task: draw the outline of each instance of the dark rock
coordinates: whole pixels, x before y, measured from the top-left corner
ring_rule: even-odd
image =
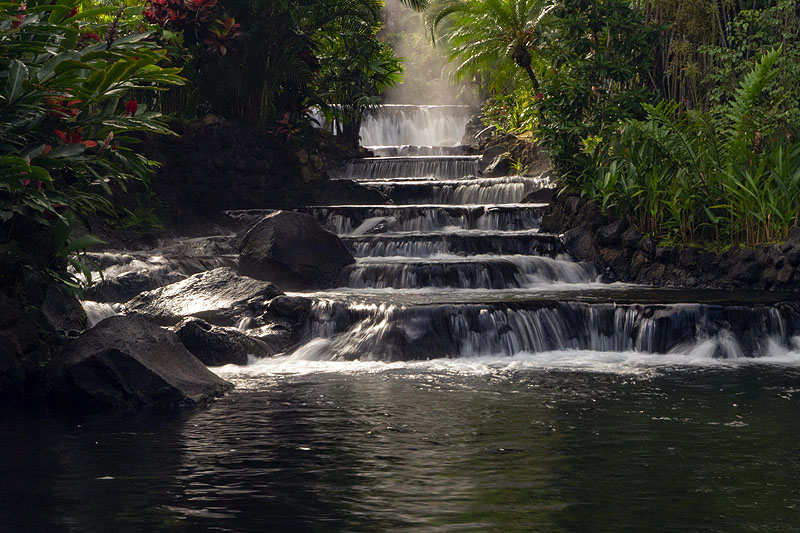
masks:
[[[534,191],[525,196],[521,201],[521,203],[548,203],[552,200],[554,193],[554,189],[550,188],[544,188]]]
[[[618,219],[610,224],[600,227],[595,234],[599,243],[605,246],[612,246],[619,243],[623,234],[628,227],[628,223],[623,219]]]
[[[219,366],[227,364],[246,365],[250,357],[266,357],[276,354],[275,350],[265,342],[251,337],[235,328],[215,326],[199,318],[188,317],[172,328],[178,336],[185,347],[203,363],[209,366]]]
[[[50,390],[54,400],[62,407],[74,406],[128,408],[193,406],[221,395],[233,386],[211,372],[182,345],[177,335],[141,318],[120,316],[107,319],[68,344],[62,355],[49,365]]]
[[[243,275],[262,280],[269,280],[285,290],[301,290],[313,288],[327,288],[335,286],[344,267],[355,262],[351,254],[337,236],[320,226],[312,216],[288,211],[278,211],[263,218],[246,232],[241,241],[239,267],[239,272]]]
[[[776,281],[780,283],[788,283],[792,278],[795,269],[788,265],[786,265],[777,272]]]
[[[739,257],[751,257],[751,260],[738,262],[732,265],[727,275],[732,279],[747,283],[751,283],[759,279],[764,269],[763,263],[753,261],[755,254],[739,254]]]
[[[482,173],[483,176],[488,177],[493,177],[506,176],[510,174],[513,161],[512,160],[510,154],[506,153],[502,153],[494,158],[485,168]]]
[[[677,264],[687,269],[691,269],[696,266],[699,254],[698,250],[694,248],[680,248],[677,253]]]
[[[651,238],[645,237],[640,242],[639,249],[648,256],[652,256],[655,252],[655,244]]]
[[[672,262],[674,249],[671,247],[656,247],[654,256],[655,260],[661,263],[668,263]]]
[[[787,243],[791,243],[794,246],[800,246],[800,226],[796,226],[789,231],[786,241]]]
[[[633,251],[638,249],[642,238],[638,231],[633,228],[628,228],[623,234],[621,238],[622,245],[625,249]]]
[[[60,288],[53,284],[47,287],[44,302],[42,306],[42,312],[52,327],[57,331],[68,333],[76,333],[84,330],[86,326],[86,314],[77,298],[71,295],[65,294]]]
[[[260,341],[269,346],[273,354],[285,353],[298,344],[301,339],[299,334],[300,332],[294,325],[287,321],[273,321],[265,325],[245,330],[247,336]]]
[[[307,298],[282,295],[276,297],[269,302],[267,306],[267,311],[272,315],[276,315],[290,319],[299,323],[303,321],[311,309],[311,300]]]
[[[160,325],[171,326],[190,316],[201,318],[215,325],[234,326],[243,317],[260,316],[264,312],[267,302],[282,293],[274,284],[239,275],[230,268],[223,267],[217,269],[197,274],[179,282],[141,294],[124,305],[124,313],[142,316]]]
[[[489,166],[501,156],[505,155],[510,158],[510,157],[504,144],[498,143],[485,149],[478,164],[479,172],[485,175],[485,172]]]
[[[161,266],[153,268],[129,271],[115,276],[109,276],[88,288],[86,292],[86,298],[93,301],[109,303],[119,303],[128,301],[143,292],[159,288],[186,279],[184,275],[167,266]]]
[[[789,251],[786,255],[786,259],[790,265],[795,266],[800,265],[800,245],[797,245]]]
[[[565,247],[571,256],[578,261],[590,262],[596,264],[600,261],[600,256],[595,245],[590,233],[583,228],[576,228],[569,231],[564,234],[564,241]]]

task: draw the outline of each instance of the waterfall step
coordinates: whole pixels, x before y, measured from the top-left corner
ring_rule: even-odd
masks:
[[[467,122],[477,109],[469,106],[451,105],[417,105],[387,104],[364,112],[360,133],[362,144],[366,146],[413,145],[446,146],[460,146]]]
[[[592,265],[548,257],[524,255],[486,255],[468,256],[438,256],[435,261],[422,257],[371,257],[359,258],[355,264],[347,267],[343,275],[345,286],[351,288],[440,288],[444,287],[498,289],[531,287],[556,283],[590,283],[598,278],[598,274]]]
[[[415,232],[388,233],[342,237],[343,241],[356,257],[397,256],[407,256],[428,257],[441,254],[470,255],[475,254],[527,254],[554,257],[565,252],[561,236],[553,234],[541,233],[537,230],[505,231],[462,230],[450,232],[431,232],[427,233]]]
[[[589,350],[601,352],[681,353],[689,364],[695,358],[723,358],[758,357],[800,350],[800,303],[789,303],[768,305],[648,304],[590,303],[547,301],[483,304],[434,304],[410,306],[382,303],[372,304],[318,300],[312,307],[313,320],[306,336],[312,340],[306,348],[300,348],[295,355],[304,359],[304,350],[312,350],[328,359],[353,359],[389,361],[489,355],[493,356],[573,350]],[[322,347],[319,339],[326,339]]]
[[[391,178],[377,179],[357,179],[360,184],[378,189],[394,202],[403,204],[426,203],[457,204],[519,202],[529,194],[550,185],[550,179],[548,175],[539,177],[512,176],[493,178],[437,179],[432,179],[427,177],[398,179]]]
[[[470,147],[461,145],[455,146],[431,146],[409,145],[400,145],[398,146],[364,146],[364,148],[372,152],[377,157],[424,156],[449,156],[468,155]]]
[[[332,174],[339,179],[351,179],[432,176],[443,178],[460,178],[466,176],[478,174],[481,156],[469,155],[453,155],[449,156],[418,156],[396,157],[374,157],[350,160],[342,169]]]
[[[331,231],[340,235],[361,235],[369,233],[412,231],[420,232],[439,231],[446,229],[519,230],[538,228],[548,204],[428,204],[398,205],[382,204],[372,205],[313,206],[298,209],[298,211],[311,214]]]

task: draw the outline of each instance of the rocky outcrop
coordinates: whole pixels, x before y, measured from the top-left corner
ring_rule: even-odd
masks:
[[[240,242],[239,273],[256,279],[271,281],[284,290],[300,290],[332,287],[336,285],[344,267],[355,262],[354,258],[337,236],[319,225],[312,216],[295,212],[279,211],[264,217],[246,232]]]
[[[68,344],[61,355],[51,362],[48,368],[51,398],[62,408],[81,407],[106,408],[177,407],[198,405],[222,394],[233,386],[211,372],[183,346],[176,335],[142,318],[117,316],[107,319]]]
[[[594,263],[608,281],[624,281],[656,286],[692,288],[761,289],[780,291],[800,291],[800,227],[793,228],[783,244],[759,246],[754,248],[733,248],[719,254],[695,248],[658,246],[653,240],[640,234],[623,219],[611,220],[585,199],[575,195],[566,195],[555,198],[543,220],[541,230],[545,232],[564,233],[565,247],[575,260]]]
[[[272,347],[268,342],[249,336],[235,328],[216,326],[196,317],[189,317],[177,324],[173,329],[185,347],[204,364],[210,366],[220,366],[228,364],[244,365],[248,363],[250,359],[271,356],[280,351]]]
[[[201,318],[213,324],[223,326],[235,326],[242,318],[259,316],[263,314],[269,301],[282,293],[274,284],[238,275],[233,269],[223,267],[194,275],[182,281],[141,294],[124,305],[123,310],[127,314],[140,316],[164,326],[171,326],[190,316]]]

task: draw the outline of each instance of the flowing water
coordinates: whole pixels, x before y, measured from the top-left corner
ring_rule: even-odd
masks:
[[[50,531],[412,531],[789,531],[800,525],[800,451],[795,429],[800,423],[800,302],[791,294],[671,290],[606,283],[592,265],[572,261],[558,236],[537,231],[547,205],[519,203],[526,195],[548,183],[537,177],[478,178],[475,158],[465,157],[458,143],[469,113],[457,106],[394,106],[367,116],[362,137],[378,157],[350,164],[339,176],[379,188],[390,200],[386,205],[311,206],[303,209],[340,236],[357,258],[336,289],[300,294],[314,300],[306,328],[307,341],[292,352],[250,364],[213,369],[238,387],[207,408],[183,412],[88,416],[73,420],[5,419],[0,424],[4,453],[0,463],[0,529]],[[104,259],[124,272],[170,264],[181,276],[233,260],[223,248],[167,260],[136,256]],[[96,318],[115,312],[111,303],[87,303]]]

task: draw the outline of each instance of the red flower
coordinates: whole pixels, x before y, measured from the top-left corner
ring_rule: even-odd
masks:
[[[61,140],[63,144],[73,144],[82,143],[82,128],[74,130],[69,130],[66,132],[59,130],[54,130],[55,135]],[[94,142],[92,141],[86,141],[89,142]]]
[[[125,103],[125,115],[133,117],[137,113],[138,109],[138,104],[136,100],[130,100]]]

